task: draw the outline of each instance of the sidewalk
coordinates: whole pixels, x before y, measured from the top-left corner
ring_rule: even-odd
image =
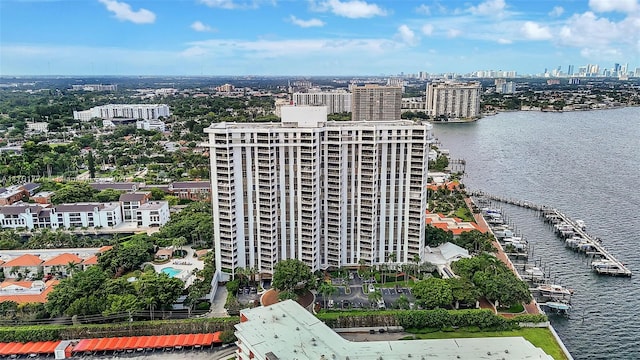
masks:
[[[493,246],[497,249],[496,256],[499,259],[520,278],[518,273],[513,264],[506,254],[505,254],[501,245],[494,236],[493,237]],[[493,233],[481,213],[474,213],[473,215],[476,222],[479,227],[484,230],[489,232],[493,235]],[[530,303],[524,305],[525,311],[529,314],[540,314],[539,308],[534,298]],[[465,201],[469,209],[472,209],[473,202],[468,196]]]

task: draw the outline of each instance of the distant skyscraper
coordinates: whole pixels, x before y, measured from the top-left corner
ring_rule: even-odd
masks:
[[[477,118],[480,114],[480,100],[481,84],[477,82],[460,83],[456,82],[432,82],[427,87],[426,113],[432,116],[445,116],[449,118]]]
[[[397,120],[401,119],[402,93],[402,88],[397,86],[383,86],[372,84],[367,84],[363,86],[354,86],[352,89],[352,121],[384,121]]]
[[[297,93],[293,93],[293,103],[296,105],[322,105],[327,106],[328,114],[337,113],[350,112],[352,107],[352,94],[345,91],[333,91],[329,92],[319,92]]]
[[[572,76],[574,71],[574,65],[569,65],[568,67],[567,74],[570,76]]]

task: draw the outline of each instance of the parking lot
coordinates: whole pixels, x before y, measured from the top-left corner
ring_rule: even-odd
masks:
[[[380,304],[373,302],[369,299],[369,286],[364,284],[371,284],[375,288],[379,288],[382,295],[382,299],[385,308],[394,308],[394,303],[403,295],[408,299],[410,304],[415,302],[415,299],[411,293],[411,290],[407,287],[379,287],[373,279],[361,279],[354,270],[348,281],[341,278],[332,278],[331,282],[337,289],[336,293],[327,297],[327,308],[341,309],[358,308],[383,308]],[[325,302],[322,294],[317,294],[316,302],[324,308]]]
[[[237,299],[240,304],[247,305],[253,301],[258,305],[260,296],[257,292],[257,288],[253,286],[246,286],[244,287],[240,287],[237,294]]]

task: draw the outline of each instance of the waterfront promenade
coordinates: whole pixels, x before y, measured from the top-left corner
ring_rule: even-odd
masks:
[[[497,250],[496,257],[500,260],[512,270],[516,276],[522,280],[519,274],[515,268],[513,264],[505,252],[501,245],[494,236],[493,237],[493,245]],[[482,230],[490,233],[493,235],[493,233],[481,213],[474,213],[473,215],[476,223]],[[529,314],[539,314],[541,313],[540,309],[534,298],[530,303],[524,305],[525,311]],[[473,201],[469,196],[465,200],[469,209],[473,209],[474,205]]]

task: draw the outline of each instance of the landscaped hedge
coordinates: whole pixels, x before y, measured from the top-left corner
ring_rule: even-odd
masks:
[[[316,316],[327,325],[332,328],[401,326],[406,329],[444,329],[454,327],[476,327],[482,329],[492,329],[501,330],[516,326],[520,323],[542,323],[548,321],[545,315],[520,315],[511,319],[507,319],[488,310],[475,309],[467,310],[455,310],[436,309],[432,310],[399,310],[371,311],[363,310],[322,312]]]
[[[442,309],[436,309],[432,310],[416,310],[399,312],[398,315],[399,324],[406,329],[422,329],[427,328],[440,329],[452,327],[467,327],[474,326],[483,329],[505,329],[509,327],[509,321],[503,317],[496,315],[491,310],[466,310],[450,311]]]
[[[524,314],[522,315],[518,315],[511,319],[510,318],[510,322],[515,323],[543,323],[548,321],[548,317],[546,315],[542,314]]]
[[[44,341],[52,341],[60,339],[60,331],[66,327],[58,325],[40,325],[38,326],[26,326],[6,327],[0,328],[0,343],[16,342],[27,343],[25,342]]]
[[[50,325],[7,327],[0,328],[0,342],[19,342],[63,340],[89,338],[158,335],[171,335],[193,333],[207,333],[220,331],[233,332],[235,324],[239,323],[239,317],[229,317],[225,318],[209,318],[182,320],[150,321],[128,323],[77,325],[70,326]]]

